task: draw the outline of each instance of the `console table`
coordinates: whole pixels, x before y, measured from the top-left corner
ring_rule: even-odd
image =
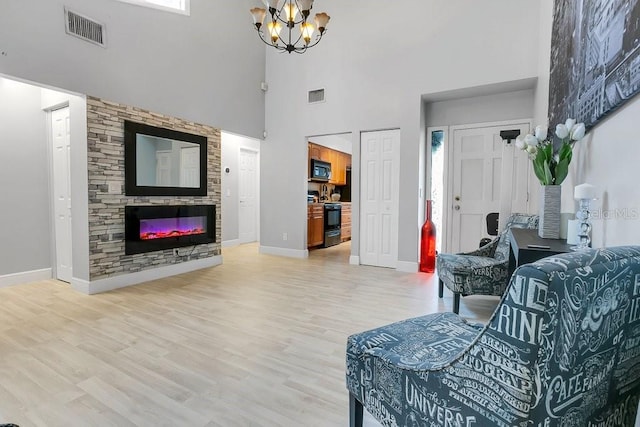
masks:
[[[543,258],[554,255],[571,251],[571,246],[567,244],[565,239],[544,239],[539,237],[536,229],[511,228],[509,231],[510,235],[510,244],[509,275],[512,274],[515,268],[523,264],[531,263]]]

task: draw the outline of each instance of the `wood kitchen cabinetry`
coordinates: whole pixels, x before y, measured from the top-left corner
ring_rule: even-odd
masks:
[[[340,185],[346,185],[346,168],[351,165],[351,155],[316,144],[310,142],[308,145],[308,167],[309,167],[311,159],[317,159],[331,163],[331,179],[329,180],[329,184]]]
[[[322,245],[324,241],[324,207],[322,203],[312,203],[308,205],[308,233],[307,246],[308,248]]]
[[[351,202],[341,202],[341,241],[351,240],[351,217],[352,215]]]

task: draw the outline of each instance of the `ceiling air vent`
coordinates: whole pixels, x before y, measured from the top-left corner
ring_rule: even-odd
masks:
[[[308,103],[313,103],[324,102],[325,100],[325,90],[323,89],[318,89],[316,90],[312,90],[308,92]]]
[[[92,19],[69,10],[65,8],[65,21],[66,33],[77,37],[94,44],[104,47],[106,47],[106,34],[104,25]]]

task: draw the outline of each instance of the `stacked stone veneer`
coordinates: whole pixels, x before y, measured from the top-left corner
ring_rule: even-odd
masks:
[[[215,128],[92,97],[87,97],[88,153],[88,204],[90,281],[188,261],[221,255],[221,155],[220,130]],[[124,196],[124,120],[205,136],[208,140],[207,196],[152,196]],[[216,243],[197,245],[194,249],[180,248],[179,252],[184,255],[175,257],[172,249],[125,256],[124,224],[125,206],[130,205],[181,205],[216,204]],[[121,190],[118,194],[108,193],[108,182],[117,182]]]

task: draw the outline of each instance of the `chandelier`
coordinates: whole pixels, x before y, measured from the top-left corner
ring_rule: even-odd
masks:
[[[280,51],[303,53],[309,48],[317,45],[325,32],[330,16],[323,12],[315,15],[315,27],[308,20],[314,0],[268,0],[262,0],[268,7],[268,11],[271,17],[266,24],[268,35],[263,32],[262,27],[267,12],[265,8],[257,7],[250,9],[254,22],[255,27],[261,40],[266,44],[275,48]],[[286,27],[283,36],[282,30]],[[315,32],[315,37],[312,41]]]

